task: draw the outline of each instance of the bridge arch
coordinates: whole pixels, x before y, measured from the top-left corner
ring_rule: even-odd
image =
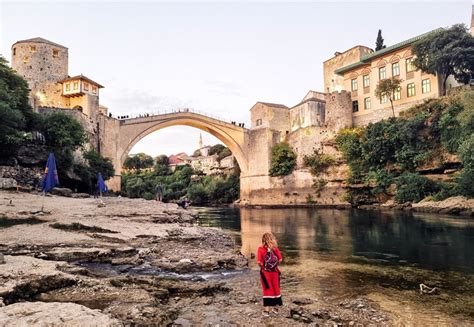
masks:
[[[248,168],[248,161],[246,148],[248,140],[248,131],[241,127],[216,119],[192,112],[175,112],[175,113],[145,117],[131,119],[121,120],[119,127],[117,153],[117,164],[121,167],[116,167],[116,172],[119,173],[128,154],[133,147],[135,145],[146,136],[158,130],[173,126],[188,126],[196,128],[209,133],[217,138],[227,146],[235,157],[240,167],[242,173],[245,174]]]

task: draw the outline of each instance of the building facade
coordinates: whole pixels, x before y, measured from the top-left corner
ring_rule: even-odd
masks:
[[[350,92],[351,96],[351,109],[354,127],[363,126],[371,122],[375,122],[393,115],[390,100],[386,96],[376,97],[375,92],[377,85],[381,80],[395,77],[402,81],[399,90],[394,95],[394,109],[396,116],[403,110],[427,99],[440,96],[440,86],[437,76],[424,73],[416,68],[413,62],[415,58],[411,51],[412,45],[430,32],[429,32],[377,51],[368,53],[360,57],[359,61],[337,68],[333,65],[335,75],[340,75],[337,87]]]

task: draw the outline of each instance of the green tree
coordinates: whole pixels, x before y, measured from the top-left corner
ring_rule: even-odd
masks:
[[[400,91],[400,85],[402,81],[401,79],[395,77],[391,77],[391,78],[380,80],[377,85],[375,90],[375,94],[380,100],[384,96],[386,96],[389,100],[391,105],[392,113],[393,117],[395,117],[394,106],[393,107],[394,96],[396,92]]]
[[[92,175],[95,176],[100,172],[105,181],[106,180],[113,176],[115,171],[112,163],[109,158],[105,158],[96,151],[92,149],[84,152],[83,155],[84,159],[86,159],[89,169]]]
[[[127,169],[133,169],[137,171],[139,171],[146,168],[150,168],[153,167],[154,161],[152,157],[144,153],[140,153],[130,156],[128,156],[125,161],[123,167]]]
[[[296,161],[297,155],[288,143],[284,142],[276,143],[272,148],[271,166],[269,171],[269,175],[273,177],[278,176],[284,176],[292,173],[296,166]]]
[[[227,148],[224,145],[220,144],[215,144],[217,145],[212,146],[209,151],[209,155],[218,154],[225,149]]]
[[[218,153],[218,157],[217,159],[219,162],[224,158],[232,154],[230,150],[226,147],[223,150]]]
[[[160,165],[164,165],[168,166],[169,164],[169,159],[167,155],[162,154],[162,155],[157,156],[155,159],[155,163]]]
[[[47,145],[53,149],[62,148],[67,148],[73,151],[79,148],[87,141],[87,137],[83,128],[79,122],[71,116],[61,112],[55,112],[47,115],[44,119],[42,131],[44,135]]]
[[[74,151],[80,148],[87,141],[87,137],[81,124],[75,119],[73,117],[62,112],[55,112],[43,117],[43,123],[42,132],[45,138],[46,144],[50,151],[54,152],[56,156],[58,171],[61,179],[68,179],[67,172],[72,167],[74,162],[73,155]]]
[[[377,36],[376,43],[375,51],[381,50],[382,49],[387,47],[384,44],[384,40],[382,36],[382,30],[380,29],[379,28]]]
[[[415,56],[414,65],[426,73],[437,74],[441,83],[441,94],[446,95],[446,80],[451,74],[459,82],[466,83],[472,78],[474,71],[474,38],[469,32],[467,27],[462,24],[456,24],[449,28],[438,29],[429,34],[414,44],[412,48],[412,52]]]
[[[16,152],[18,146],[22,140],[23,133],[37,128],[36,124],[39,120],[38,115],[34,113],[28,101],[29,90],[27,82],[12,69],[7,64],[6,60],[0,56],[0,147],[0,157],[8,156]]]

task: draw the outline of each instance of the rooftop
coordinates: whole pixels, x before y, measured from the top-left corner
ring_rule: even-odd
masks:
[[[37,38],[32,38],[18,41],[13,44],[12,47],[16,44],[21,43],[43,43],[66,49],[68,49],[68,48],[64,46],[45,39],[40,37],[35,37]]]
[[[258,101],[260,102],[257,102],[254,106],[257,104],[261,104],[272,107],[278,108],[289,109],[288,107],[282,104],[280,104],[264,102]]]
[[[82,80],[86,81],[94,85],[95,85],[100,88],[104,88],[105,87],[96,82],[92,80],[81,74],[76,76],[66,78],[57,82],[62,83],[70,81],[79,79]]]
[[[346,72],[364,65],[369,65],[370,61],[376,58],[384,55],[391,52],[401,49],[410,45],[418,41],[432,32],[436,32],[442,30],[442,27],[437,29],[433,30],[411,38],[393,45],[377,51],[371,53],[361,57],[360,61],[335,70],[335,73],[341,75]]]

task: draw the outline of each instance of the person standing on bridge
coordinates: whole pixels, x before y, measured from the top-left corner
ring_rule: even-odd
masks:
[[[155,188],[156,201],[162,202],[163,196],[163,188],[161,184],[157,184],[157,186]]]
[[[280,306],[282,305],[282,300],[280,290],[280,276],[281,274],[278,265],[282,260],[282,256],[277,246],[278,246],[275,236],[271,233],[264,233],[262,237],[262,243],[257,252],[257,263],[260,267],[260,276],[263,294],[264,315],[268,317],[269,311],[278,312],[276,308],[271,309],[271,307]]]

